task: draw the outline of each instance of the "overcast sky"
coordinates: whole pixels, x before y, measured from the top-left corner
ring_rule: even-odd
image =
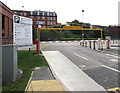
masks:
[[[70,22],[76,19],[80,21],[81,23],[82,19],[82,10],[84,10],[83,18],[83,22],[90,23],[93,25],[106,25],[104,26],[113,25],[118,25],[118,3],[120,0],[0,0],[1,1],[5,3],[10,9],[19,10],[36,10],[56,12],[58,17],[58,23],[66,24],[64,23],[66,22]],[[24,6],[24,8],[21,7]]]

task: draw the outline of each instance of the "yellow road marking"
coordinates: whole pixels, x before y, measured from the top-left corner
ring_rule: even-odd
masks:
[[[120,88],[110,88],[112,89],[107,89],[107,91],[111,91],[111,93],[120,93]]]

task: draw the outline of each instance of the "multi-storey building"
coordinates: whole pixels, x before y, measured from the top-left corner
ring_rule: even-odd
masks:
[[[47,26],[56,25],[57,23],[57,14],[55,12],[43,11],[38,10],[34,11],[29,11],[17,10],[13,10],[16,15],[28,17],[33,19],[33,24],[35,27],[39,24],[41,24],[43,26]]]
[[[3,11],[0,11],[0,17],[2,18],[1,22],[2,20],[1,25],[2,23],[2,44],[12,44],[13,42],[13,38],[12,40],[13,34],[13,16],[14,12],[3,3],[0,1],[0,9]]]

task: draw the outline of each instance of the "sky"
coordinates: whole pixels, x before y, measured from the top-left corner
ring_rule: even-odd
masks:
[[[93,25],[101,25],[105,26],[114,25],[118,25],[118,3],[120,0],[0,0],[1,1],[7,5],[10,9],[17,10],[31,10],[29,11],[35,10],[48,11],[55,12],[57,13],[58,23],[66,24],[64,23],[69,22],[76,20],[75,19],[81,22],[82,22],[82,17],[83,19],[83,22],[92,24]],[[82,16],[82,10],[84,10],[83,15],[83,17]],[[23,6],[25,7],[22,7]]]

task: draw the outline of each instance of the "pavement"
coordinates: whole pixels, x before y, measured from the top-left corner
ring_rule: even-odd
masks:
[[[28,93],[40,92],[47,91],[64,91],[64,89],[60,83],[60,82],[57,81],[52,74],[49,68],[50,67],[36,67],[34,70],[28,83],[25,91]]]

